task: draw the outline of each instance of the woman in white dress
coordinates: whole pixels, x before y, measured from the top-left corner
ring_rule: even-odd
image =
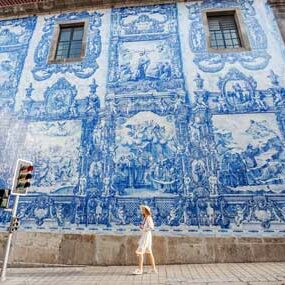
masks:
[[[140,228],[142,232],[142,234],[138,243],[138,247],[136,251],[139,261],[139,268],[134,271],[133,273],[137,275],[143,274],[143,262],[144,254],[148,254],[149,257],[151,262],[152,268],[151,273],[157,273],[157,271],[154,258],[152,251],[152,232],[150,231],[154,230],[154,225],[153,220],[151,216],[151,211],[149,207],[145,205],[141,205],[143,206],[140,206],[141,212],[143,216],[143,222],[140,226]]]

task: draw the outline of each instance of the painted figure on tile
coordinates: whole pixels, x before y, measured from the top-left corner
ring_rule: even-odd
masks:
[[[135,77],[136,80],[142,80],[146,78],[146,74],[148,67],[150,63],[150,60],[147,55],[145,51],[144,51],[139,54],[140,57],[139,58],[136,74]]]

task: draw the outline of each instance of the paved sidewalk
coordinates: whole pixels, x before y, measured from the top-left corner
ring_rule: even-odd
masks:
[[[1,284],[10,285],[100,285],[144,285],[148,284],[157,285],[161,284],[170,285],[185,285],[189,284],[198,285],[222,285],[226,284],[235,285],[285,285],[285,263],[241,263],[237,264],[229,263],[227,264],[202,264],[159,266],[159,270],[158,274],[144,274],[140,276],[130,275],[135,267],[66,267],[32,268],[16,268],[8,269],[7,274],[7,280]]]

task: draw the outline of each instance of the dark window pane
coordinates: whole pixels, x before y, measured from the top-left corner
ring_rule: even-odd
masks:
[[[231,34],[227,32],[224,32],[224,37],[227,41],[227,39],[231,39]]]
[[[71,34],[71,30],[70,28],[68,29],[64,28],[66,29],[62,29],[60,33],[60,41],[69,41],[70,39]]]
[[[68,49],[69,45],[69,42],[59,42],[58,45],[58,49]]]
[[[74,52],[70,54],[69,58],[80,58],[80,51],[76,52]]]
[[[72,27],[65,28],[67,27],[61,27],[60,30],[60,35],[56,53],[56,59],[60,60],[68,58],[79,58],[81,54],[82,42],[84,26],[77,26],[79,25]]]
[[[78,26],[77,24],[77,26],[65,28],[66,27],[61,27],[60,30],[60,35],[59,40],[57,46],[56,55],[56,59],[58,60],[62,60],[68,58],[79,58],[81,54],[82,42],[84,26]]]
[[[82,40],[83,36],[83,27],[77,27],[79,28],[75,28],[73,34],[73,38],[71,39],[76,40]]]
[[[237,31],[231,31],[230,33],[232,37],[238,37],[238,35]]]
[[[82,45],[82,42],[80,41],[72,41],[71,44],[71,49],[75,48],[76,49],[80,48],[78,49],[80,49]]]
[[[221,38],[220,40],[217,40],[217,44],[220,46],[224,46],[224,42]]]
[[[219,31],[220,30],[220,26],[213,23],[211,23],[210,31]]]
[[[208,14],[208,20],[210,33],[211,43],[211,47],[220,48],[232,48],[241,47],[241,44],[235,19],[234,15],[227,15],[209,16]]]
[[[60,53],[57,53],[56,58],[57,59],[62,59],[66,57],[66,56]]]
[[[223,37],[222,33],[218,33],[217,35],[216,33],[216,39],[218,40],[223,39]]]
[[[231,46],[232,44],[232,40],[230,39],[225,41],[226,42],[226,46]]]
[[[77,48],[74,48],[70,49],[70,53],[76,52],[80,52],[81,51],[81,47]]]
[[[213,41],[215,40],[215,35],[214,34],[210,34],[210,40]]]
[[[233,41],[233,45],[241,46],[240,45],[240,43],[238,39],[234,39]]]
[[[57,54],[63,56],[67,57],[68,53],[68,51],[69,45],[65,43],[59,43],[57,51]]]
[[[63,55],[67,56],[68,52],[68,50],[66,49],[59,49],[57,52],[58,55]]]

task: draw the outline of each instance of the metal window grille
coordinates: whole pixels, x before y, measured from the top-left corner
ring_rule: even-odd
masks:
[[[56,60],[61,60],[69,58],[79,58],[81,54],[82,44],[83,35],[84,29],[84,25],[75,25],[77,26],[67,27],[60,27],[60,31],[59,38],[57,46],[56,55]]]
[[[217,15],[213,16],[208,16],[208,22],[210,34],[210,44],[211,48],[215,48],[219,49],[221,48],[230,49],[239,48],[241,47],[241,43],[236,22],[234,15],[223,15],[215,16]]]

